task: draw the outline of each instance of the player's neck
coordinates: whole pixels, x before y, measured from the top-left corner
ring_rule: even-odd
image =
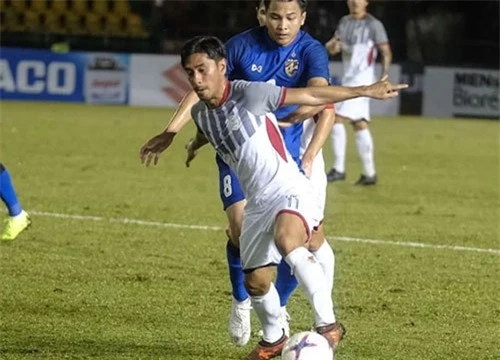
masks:
[[[222,106],[226,101],[229,95],[230,87],[230,82],[226,79],[225,79],[223,84],[224,85],[219,87],[219,91],[215,94],[215,96],[205,102],[209,108],[216,108]]]
[[[358,13],[351,13],[351,17],[352,17],[357,20],[360,20],[366,17],[367,16],[367,12],[365,11]]]

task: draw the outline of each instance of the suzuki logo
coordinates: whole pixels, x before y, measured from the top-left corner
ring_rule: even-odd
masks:
[[[168,96],[177,102],[181,102],[186,93],[192,89],[185,73],[181,64],[180,63],[162,72],[162,76],[170,82],[174,86],[167,86],[162,88],[162,91]]]

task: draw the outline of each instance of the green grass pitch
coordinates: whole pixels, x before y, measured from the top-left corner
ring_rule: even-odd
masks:
[[[13,242],[0,244],[0,359],[243,359],[259,338],[254,337],[246,348],[234,348],[229,342],[226,329],[230,303],[230,290],[225,261],[225,216],[221,209],[213,149],[204,148],[188,170],[184,165],[184,145],[195,130],[192,125],[177,137],[156,168],[141,167],[137,152],[144,141],[161,130],[173,112],[163,109],[96,106],[65,104],[5,102],[0,104],[0,160],[9,168],[23,206],[32,213],[33,226]],[[434,119],[405,117],[375,119],[372,125],[379,185],[367,189],[351,185],[361,173],[352,132],[348,129],[347,181],[329,185],[325,229],[336,254],[335,300],[337,317],[348,327],[348,335],[338,351],[337,360],[400,359],[499,359],[500,318],[499,157],[499,121]],[[293,295],[289,304],[292,332],[310,328],[313,315],[300,290]],[[331,151],[326,146],[327,169],[331,162]],[[257,319],[253,316],[254,331],[258,331]],[[205,229],[192,225],[213,226]]]

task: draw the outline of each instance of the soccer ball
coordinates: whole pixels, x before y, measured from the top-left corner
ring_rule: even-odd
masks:
[[[281,360],[333,360],[334,356],[333,351],[328,341],[322,336],[314,332],[307,331],[294,334],[294,335],[289,338],[284,347],[281,356]]]

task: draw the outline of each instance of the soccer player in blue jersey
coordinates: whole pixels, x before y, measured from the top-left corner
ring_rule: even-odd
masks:
[[[1,162],[0,164],[0,197],[8,209],[9,215],[1,235],[1,240],[13,240],[17,238],[17,236],[31,224],[30,218],[27,212],[23,210],[17,197],[9,172]]]
[[[323,105],[363,96],[370,96],[382,99],[397,97],[397,90],[405,88],[406,84],[392,85],[385,79],[369,86],[353,87],[330,87],[286,88],[263,82],[251,82],[240,80],[229,81],[226,76],[227,65],[225,48],[218,38],[208,36],[199,36],[187,41],[181,52],[181,63],[188,76],[189,82],[200,99],[193,107],[191,113],[197,128],[196,137],[189,143],[187,165],[193,159],[197,149],[209,142],[221,158],[236,173],[247,198],[240,243],[242,265],[244,269],[245,285],[249,292],[252,305],[260,321],[263,332],[262,339],[248,356],[247,360],[269,360],[280,355],[288,337],[279,319],[281,311],[279,294],[272,282],[275,267],[284,259],[292,269],[313,309],[315,330],[324,337],[335,352],[344,333],[343,325],[336,321],[327,276],[316,257],[306,246],[311,232],[320,222],[323,210],[314,197],[314,184],[303,175],[286,150],[273,113],[279,107],[292,104]]]
[[[263,4],[266,16],[265,26],[249,30],[233,37],[226,43],[227,57],[227,75],[230,80],[236,79],[271,82],[279,86],[295,87],[316,86],[327,86],[329,77],[328,56],[322,44],[300,29],[305,22],[307,0],[264,0]],[[229,223],[229,239],[227,243],[227,256],[233,296],[232,310],[229,325],[230,337],[237,346],[244,346],[250,339],[250,300],[244,285],[239,248],[239,240],[245,203],[245,197],[238,180],[229,167],[217,156],[216,158],[220,176],[220,194]],[[334,112],[332,107],[316,106],[289,106],[277,110],[275,114],[277,118],[293,122],[310,118],[318,114],[317,125],[308,147],[301,152],[301,140],[304,128],[302,123],[281,129],[288,150],[294,159],[307,175],[311,175],[313,164],[331,130],[334,120]],[[194,92],[190,92],[182,101],[167,128],[160,134],[152,138],[141,148],[140,155],[147,166],[152,161],[156,164],[160,155],[171,143],[176,133],[189,121],[191,108],[199,99]],[[317,258],[329,280],[330,291],[333,286],[334,264],[334,255],[330,245],[326,242],[322,225],[310,240],[310,249]],[[289,297],[297,285],[288,265],[283,261],[278,268],[276,285],[283,309],[282,314],[285,329],[289,330],[285,306]]]

